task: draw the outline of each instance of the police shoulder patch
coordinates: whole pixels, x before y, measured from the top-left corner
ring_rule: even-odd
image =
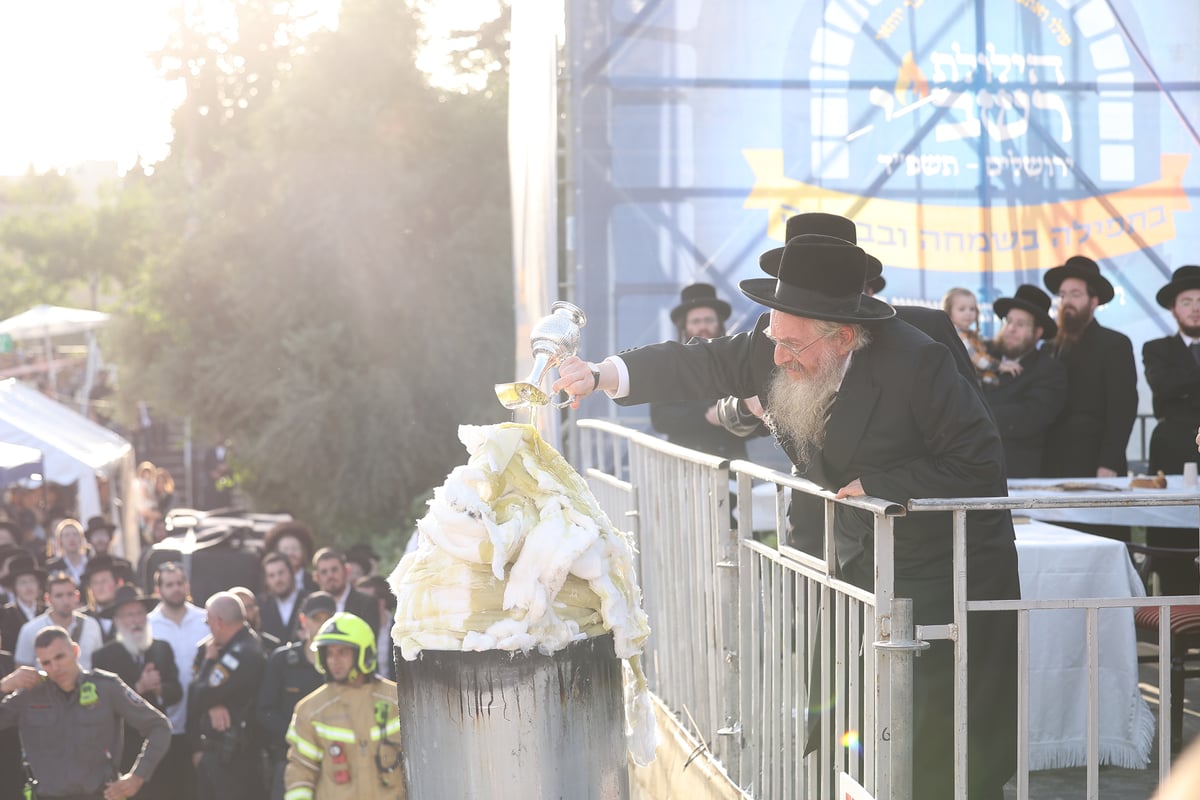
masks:
[[[229,678],[229,673],[223,665],[219,664],[214,667],[207,684],[211,687],[216,687],[221,685]]]
[[[144,705],[145,703],[144,699],[133,689],[126,685],[125,688],[125,694],[129,701],[135,705]]]
[[[237,657],[231,652],[229,652],[222,656],[220,663],[230,670],[236,670],[240,663]]]

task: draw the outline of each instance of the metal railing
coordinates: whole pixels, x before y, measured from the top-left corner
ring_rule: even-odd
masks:
[[[618,526],[633,530],[637,542],[639,575],[652,630],[645,656],[651,686],[738,786],[755,798],[832,797],[837,773],[844,771],[879,798],[910,798],[912,770],[911,698],[913,653],[931,639],[951,639],[955,651],[956,796],[966,798],[966,633],[968,612],[1017,611],[1018,620],[1018,799],[1029,798],[1029,612],[1046,609],[1085,609],[1088,632],[1087,798],[1098,798],[1099,609],[1159,606],[1160,708],[1170,708],[1170,607],[1200,603],[1200,596],[991,601],[966,601],[965,519],[968,511],[1119,506],[1200,505],[1197,495],[1166,491],[1142,497],[1103,496],[1084,499],[1055,492],[1011,498],[919,499],[905,507],[871,498],[837,501],[833,494],[808,481],[744,461],[726,462],[603,420],[579,421],[582,449],[581,470],[603,508]],[[909,600],[894,597],[892,521],[897,516],[931,511],[954,512],[954,623],[913,629]],[[873,513],[877,585],[871,593],[839,580],[834,569],[833,510],[840,503]],[[805,492],[825,502],[824,559],[787,546],[789,492]],[[775,500],[770,525],[754,519],[752,488],[773,483]],[[1169,714],[1159,716],[1159,779],[1170,769]],[[756,541],[750,532],[775,531],[779,546]],[[826,688],[819,697],[807,697],[810,684]],[[802,756],[809,738],[815,738],[816,752]],[[736,520],[730,509],[732,495],[738,498]]]

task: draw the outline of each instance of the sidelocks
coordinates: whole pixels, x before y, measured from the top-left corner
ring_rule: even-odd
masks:
[[[514,410],[529,408],[532,416],[538,407],[551,405],[551,397],[540,387],[548,372],[567,358],[576,354],[580,340],[580,329],[586,325],[586,315],[580,308],[566,301],[555,301],[551,307],[551,314],[540,319],[530,331],[530,344],[535,364],[525,381],[496,384],[495,389],[498,399],[506,409]],[[563,408],[569,401],[561,403],[553,403],[554,407]]]

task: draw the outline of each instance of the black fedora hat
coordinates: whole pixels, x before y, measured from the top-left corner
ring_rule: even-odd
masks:
[[[1029,284],[1023,284],[1017,288],[1014,298],[1000,298],[993,302],[993,310],[998,317],[1004,318],[1014,308],[1023,310],[1033,315],[1037,325],[1043,328],[1042,339],[1052,339],[1057,333],[1057,325],[1049,313],[1051,299],[1047,294],[1037,287]]]
[[[1101,275],[1099,265],[1093,260],[1085,256],[1072,256],[1062,265],[1048,270],[1044,277],[1044,284],[1052,294],[1057,294],[1064,279],[1071,278],[1077,278],[1086,282],[1094,295],[1098,297],[1099,305],[1105,305],[1113,299],[1115,292],[1111,283]]]
[[[815,234],[837,238],[857,245],[856,225],[852,220],[838,215],[821,212],[806,212],[790,216],[786,221],[785,244],[797,236]],[[777,277],[784,249],[780,247],[764,252],[759,259],[760,268],[771,277]],[[872,276],[868,270],[868,280]]]
[[[740,281],[740,289],[749,298],[767,307],[802,317],[839,322],[860,323],[878,321],[894,317],[895,311],[889,304],[863,294],[867,267],[866,254],[858,247],[840,238],[817,234],[803,234],[790,239],[784,249],[776,279],[760,278]]]
[[[684,287],[681,292],[681,303],[670,311],[671,320],[677,327],[681,325],[687,314],[693,308],[705,307],[713,309],[722,323],[728,319],[731,313],[731,308],[730,304],[717,298],[716,289],[711,284],[699,282]]]
[[[0,582],[6,587],[11,588],[15,583],[17,578],[22,575],[34,575],[43,586],[44,585],[47,573],[39,567],[32,556],[27,554],[12,557],[8,562],[8,572]]]
[[[1186,265],[1175,270],[1170,281],[1156,293],[1156,300],[1161,307],[1171,310],[1177,297],[1181,292],[1191,289],[1200,289],[1200,266]]]
[[[103,530],[111,535],[117,526],[101,515],[97,515],[88,519],[86,529],[84,533],[86,539],[90,540],[93,533]]]
[[[117,588],[112,602],[99,612],[100,616],[106,619],[112,619],[120,607],[130,603],[140,603],[148,611],[153,610],[158,603],[157,598],[144,596],[138,588],[129,584],[123,584]]]

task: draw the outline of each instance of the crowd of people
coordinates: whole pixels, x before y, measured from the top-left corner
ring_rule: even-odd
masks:
[[[402,797],[399,720],[392,674],[390,622],[395,605],[385,578],[377,573],[378,557],[369,546],[357,545],[346,552],[319,546],[310,527],[294,519],[276,525],[263,537],[261,594],[233,585],[204,598],[192,598],[188,573],[178,560],[153,564],[142,587],[137,576],[147,574],[108,551],[114,528],[99,517],[85,525],[66,517],[53,526],[49,548],[32,545],[16,523],[0,519],[0,800],[23,798],[26,783],[36,780],[38,797],[107,798],[273,798]]]

